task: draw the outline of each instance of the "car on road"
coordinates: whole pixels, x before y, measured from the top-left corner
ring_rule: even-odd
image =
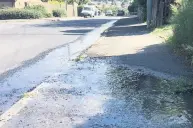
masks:
[[[107,16],[113,16],[113,14],[112,10],[107,10],[105,14]]]
[[[117,12],[117,16],[124,16],[125,15],[125,11],[123,10],[118,10]]]
[[[95,15],[95,8],[93,6],[89,6],[88,5],[84,6],[82,11],[81,14],[82,16],[86,18],[87,17],[94,17]]]

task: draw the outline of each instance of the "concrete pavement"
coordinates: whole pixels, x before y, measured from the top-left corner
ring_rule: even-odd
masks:
[[[100,40],[93,45],[88,51],[89,56],[94,57],[100,57],[102,58],[109,57],[115,60],[114,62],[120,64],[134,66],[152,70],[158,72],[164,73],[173,76],[181,77],[185,76],[186,77],[190,77],[193,75],[192,70],[193,69],[184,64],[185,60],[184,58],[179,56],[175,55],[166,43],[162,43],[165,42],[160,38],[155,35],[151,34],[150,35],[150,31],[146,29],[146,25],[147,24],[138,22],[137,18],[129,18],[125,19],[122,19],[117,22],[115,26],[109,29]]]

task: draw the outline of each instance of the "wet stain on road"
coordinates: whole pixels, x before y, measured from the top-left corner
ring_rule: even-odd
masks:
[[[170,55],[163,56],[163,60],[159,61],[159,56],[154,56],[155,52],[149,52],[152,54],[139,54],[136,56],[130,55],[113,57],[79,58],[74,61],[64,61],[68,58],[67,47],[64,47],[55,51],[47,56],[44,61],[39,62],[33,66],[18,73],[3,83],[1,87],[1,95],[0,105],[3,104],[0,110],[0,114],[7,110],[10,100],[15,102],[14,98],[17,96],[21,96],[27,90],[35,89],[33,91],[26,94],[23,99],[30,98],[26,106],[18,113],[12,116],[10,120],[4,124],[3,128],[19,128],[23,127],[28,128],[106,128],[193,128],[193,105],[192,84],[188,84],[188,81],[183,82],[176,80],[176,77],[163,73],[171,73],[167,70],[176,71],[180,66],[173,69],[175,63],[171,62],[169,67],[164,63],[165,57]],[[137,34],[138,28],[140,32],[146,26],[126,26],[126,28],[121,27],[117,24],[119,23],[127,25],[129,20],[120,20],[119,22],[115,23],[116,29],[112,29],[112,33],[105,33],[107,37],[124,35],[129,32],[132,35]],[[85,40],[88,42],[92,41],[94,36],[90,36]],[[136,24],[136,20],[131,20],[128,24]],[[83,44],[78,42],[77,49],[83,46]],[[58,22],[58,24],[54,24],[50,27],[56,27],[62,23]],[[154,64],[162,70],[155,70]],[[7,85],[13,87],[13,89],[7,89]],[[62,27],[68,26],[68,22]],[[74,27],[81,27],[79,24]],[[161,63],[161,68],[159,67],[159,63]],[[162,48],[163,47],[159,47],[155,50]],[[144,30],[143,32],[138,34],[144,34]],[[112,45],[111,40],[109,45]],[[156,62],[157,64],[150,62]],[[181,69],[177,74],[181,72]],[[133,34],[133,29],[135,30]]]
[[[43,127],[41,126],[50,127],[97,128],[126,128],[130,127],[135,128],[181,128],[183,127],[188,128],[192,127],[192,95],[190,94],[179,94],[173,93],[171,86],[166,86],[172,83],[170,80],[153,76],[153,75],[145,73],[142,69],[133,69],[129,67],[121,65],[115,65],[107,61],[107,60],[87,58],[78,62],[66,72],[60,73],[46,80],[38,91],[38,95],[16,116],[4,126],[7,127],[31,127]]]

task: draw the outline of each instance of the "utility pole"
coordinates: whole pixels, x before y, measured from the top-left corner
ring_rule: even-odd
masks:
[[[153,4],[152,6],[152,0],[147,0],[147,28],[150,28],[151,27],[152,17],[152,8]]]
[[[67,0],[64,0],[66,13],[67,15],[67,2],[68,4]]]

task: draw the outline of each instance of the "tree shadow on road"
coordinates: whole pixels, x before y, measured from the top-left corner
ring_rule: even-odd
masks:
[[[78,29],[76,30],[71,30],[59,31],[61,32],[65,33],[62,35],[84,35],[89,32],[93,30],[94,29]]]
[[[123,36],[136,35],[140,35],[147,34],[151,31],[147,29],[147,25],[145,23],[141,23],[138,19],[138,17],[134,17],[132,16],[128,18],[124,18],[120,20],[119,20],[115,23],[113,27],[109,28],[107,31],[102,34],[103,36],[108,37]]]
[[[117,56],[111,57],[113,58],[115,63],[124,64],[134,66],[139,66],[147,68],[152,70],[169,74],[176,76],[186,76],[188,77],[193,76],[192,69],[183,63],[184,58],[182,57],[180,57],[174,54],[171,49],[166,45],[168,44],[156,44],[154,45],[150,45],[142,49],[139,49],[139,52],[138,52],[134,54],[129,54]]]
[[[179,56],[175,55],[172,51],[167,45],[167,44],[162,43],[164,44],[158,44],[146,46],[145,48],[140,49],[139,48],[135,54],[135,52],[133,53],[127,54],[129,53],[120,53],[113,55],[106,55],[102,53],[98,52],[92,52],[88,53],[88,55],[94,58],[102,59],[106,60],[105,59],[112,61],[110,62],[119,65],[127,65],[131,66],[140,67],[146,68],[156,72],[159,72],[167,74],[172,76],[179,77],[184,77],[191,78],[193,75],[192,70],[193,72],[193,69],[189,66],[183,63],[185,60],[184,58]],[[135,43],[133,42],[127,42],[130,43]]]
[[[102,23],[103,24],[104,24],[113,20],[116,20],[114,19],[86,19],[82,20],[66,20],[65,22],[65,20],[49,22],[47,23],[35,25],[37,27],[78,27],[76,28],[83,27],[100,27]]]
[[[137,17],[128,17],[130,18],[125,18],[117,21],[114,25],[114,26],[110,28],[105,32],[103,34],[104,40],[111,41],[117,39],[117,45],[114,46],[112,50],[116,52],[112,52],[112,53],[119,53],[116,55],[109,56],[107,57],[111,57],[111,60],[115,60],[113,62],[118,64],[122,64],[134,66],[139,66],[148,68],[152,70],[159,71],[170,74],[180,76],[187,75],[191,75],[192,77],[192,69],[183,63],[185,59],[174,54],[170,47],[165,43],[157,43],[154,41],[160,42],[160,40],[155,40],[156,38],[152,40],[150,39],[148,39],[152,37],[146,36],[152,31],[148,29],[145,23],[141,23],[138,19]],[[147,43],[147,46],[138,49],[137,52],[138,53],[126,54],[130,52],[124,51],[124,53],[123,53],[119,51],[117,52],[115,46],[119,47],[119,39],[121,44],[122,37],[129,37],[132,36],[136,36],[135,40],[130,40],[130,38],[128,38],[127,42],[122,43],[126,45],[129,45],[130,43],[133,48],[132,44],[139,43],[140,44]],[[90,53],[92,54],[91,56],[103,58],[103,55],[98,55],[94,53]],[[105,44],[104,49],[106,47],[111,49],[111,45],[109,44]],[[143,35],[146,37],[142,38],[138,38]],[[112,40],[108,40],[112,37],[118,37],[116,38],[112,38]],[[136,48],[140,47],[138,45],[134,46]],[[155,42],[151,45],[152,41]],[[125,50],[125,48],[130,48],[126,47],[122,49]],[[106,59],[107,56],[105,55],[104,55]]]

